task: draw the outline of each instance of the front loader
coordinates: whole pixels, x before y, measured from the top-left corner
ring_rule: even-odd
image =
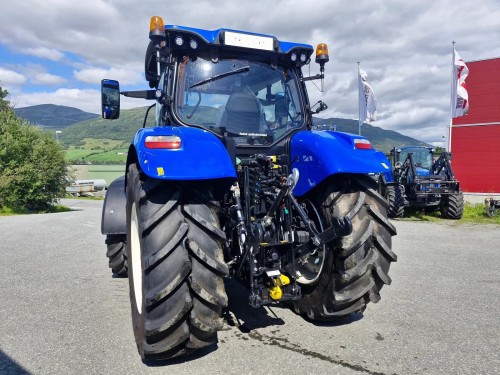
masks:
[[[433,210],[439,209],[443,218],[458,220],[462,217],[464,206],[463,194],[459,186],[459,182],[455,177],[450,161],[452,157],[450,152],[443,152],[439,157],[435,158],[433,148],[421,146],[407,146],[391,149],[390,158],[393,169],[393,183],[385,184],[382,189],[390,205],[389,212],[389,217],[403,217],[405,206]]]

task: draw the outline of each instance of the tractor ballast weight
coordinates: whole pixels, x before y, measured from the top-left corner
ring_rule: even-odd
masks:
[[[248,286],[248,304],[255,307],[288,301],[296,312],[312,320],[330,321],[345,318],[366,308],[367,303],[379,301],[382,286],[391,282],[388,271],[396,256],[390,248],[396,229],[387,219],[388,204],[379,193],[376,178],[391,182],[390,163],[384,154],[375,150],[366,138],[346,133],[312,130],[312,115],[328,107],[320,101],[316,110],[309,103],[305,81],[324,78],[324,65],[329,59],[326,44],[318,45],[315,61],[320,65],[320,73],[311,77],[302,76],[302,67],[310,63],[313,48],[305,44],[283,42],[272,36],[225,29],[211,31],[164,24],[160,17],[153,17],[145,62],[146,78],[152,90],[119,92],[119,82],[106,79],[102,81],[102,114],[105,119],[119,118],[119,95],[154,100],[156,126],[139,130],[129,148],[125,176],[111,184],[103,206],[102,233],[106,235],[110,267],[119,275],[128,274],[134,332],[139,352],[144,359],[164,359],[186,354],[216,342],[216,332],[222,328],[222,310],[228,307],[223,278],[238,278]]]
[[[405,206],[428,209],[440,209],[442,217],[449,219],[458,219],[462,217],[464,205],[463,196],[459,182],[455,177],[450,161],[452,157],[451,153],[445,151],[435,160],[434,155],[434,149],[430,147],[418,146],[405,146],[407,147],[392,148],[390,152],[390,158],[393,169],[393,183],[382,184],[381,190],[390,204],[389,213],[390,217],[401,217]]]

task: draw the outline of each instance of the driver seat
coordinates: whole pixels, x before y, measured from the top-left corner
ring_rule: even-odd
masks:
[[[255,95],[241,92],[237,92],[231,94],[227,101],[223,115],[220,123],[220,127],[225,127],[229,132],[236,133],[261,133],[261,123],[262,115],[259,101]]]

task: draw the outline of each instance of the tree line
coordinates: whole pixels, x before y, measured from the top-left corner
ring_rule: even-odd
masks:
[[[65,196],[65,189],[69,182],[67,164],[64,151],[60,143],[55,140],[53,136],[27,121],[16,116],[7,99],[8,91],[0,87],[0,210],[9,209],[15,212],[42,212],[50,210],[59,198]]]

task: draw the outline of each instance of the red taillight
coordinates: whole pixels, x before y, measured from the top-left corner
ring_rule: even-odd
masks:
[[[145,144],[146,148],[153,149],[179,149],[181,146],[181,139],[177,136],[172,135],[168,136],[147,136],[145,140]]]
[[[356,139],[354,139],[354,144],[355,148],[360,149],[372,149],[372,146],[369,140],[360,138]]]

